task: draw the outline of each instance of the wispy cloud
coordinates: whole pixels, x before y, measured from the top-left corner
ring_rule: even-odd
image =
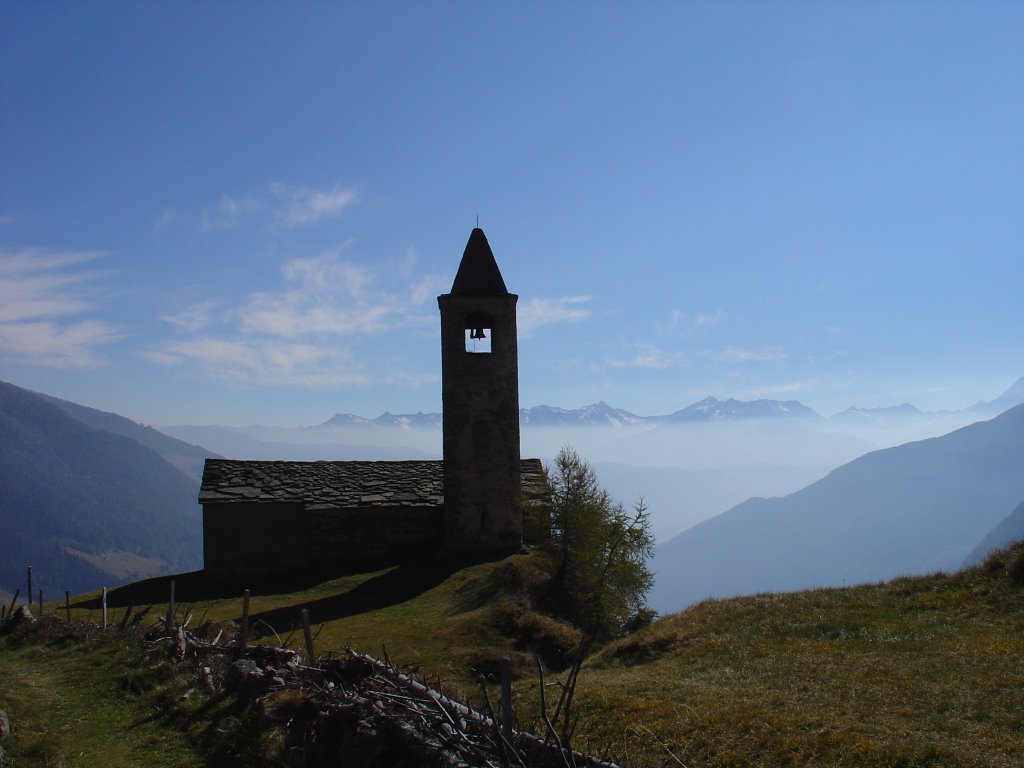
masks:
[[[172,208],[166,208],[155,221],[153,225],[154,231],[160,231],[175,224],[179,224],[186,218],[179,212]]]
[[[408,329],[428,328],[436,318],[424,309],[435,297],[427,288],[438,281],[428,277],[404,285],[391,283],[387,289],[378,284],[395,277],[345,258],[347,244],[312,257],[294,258],[281,264],[282,290],[252,292],[235,306],[199,302],[160,317],[173,326],[180,336],[146,353],[147,359],[165,365],[196,365],[208,376],[232,381],[289,386],[325,386],[376,381],[397,381],[396,374],[362,371],[343,344]],[[411,384],[419,375],[407,373],[404,381]]]
[[[166,208],[154,222],[153,229],[159,231],[171,227],[184,227],[208,232],[237,229],[243,226],[261,222],[295,228],[311,225],[321,220],[333,218],[358,201],[357,188],[338,183],[324,189],[274,182],[264,187],[241,194],[224,193],[216,203],[204,206],[201,210],[188,212],[172,207]]]
[[[680,334],[688,336],[703,328],[718,325],[726,316],[722,309],[712,313],[698,313],[693,315],[684,311],[673,309],[670,313],[667,321],[657,323],[657,330],[664,335],[675,334]]]
[[[217,305],[213,302],[199,302],[185,307],[172,314],[159,315],[159,319],[172,325],[181,331],[192,333],[211,325],[214,321],[214,313]]]
[[[383,377],[383,383],[390,385],[400,385],[416,389],[428,385],[432,385],[440,382],[441,378],[439,374],[435,373],[430,373],[414,374],[400,371],[395,373],[387,375]]]
[[[314,223],[322,219],[336,217],[345,209],[357,201],[358,195],[354,187],[335,184],[331,189],[321,190],[305,187],[294,187],[279,183],[275,183],[270,186],[272,194],[285,203],[285,208],[278,213],[278,218],[291,228]]]
[[[529,337],[533,331],[543,326],[556,323],[583,321],[591,315],[590,310],[580,306],[592,300],[591,296],[567,296],[556,298],[535,298],[519,306],[517,314],[517,328],[520,336]]]
[[[197,365],[212,378],[251,385],[318,387],[366,382],[366,376],[352,362],[348,353],[330,346],[305,343],[295,343],[264,339],[228,339],[203,336],[185,341],[170,342],[158,350],[146,353],[145,357],[157,363],[173,365],[189,362]]]
[[[223,194],[218,204],[204,209],[200,217],[200,226],[205,231],[237,228],[245,215],[258,210],[263,206],[255,196],[235,197]]]
[[[451,284],[450,277],[428,276],[418,280],[410,285],[407,292],[408,300],[415,305],[421,305],[432,302],[437,296],[447,293]]]
[[[400,305],[384,296],[375,301],[362,299],[343,303],[317,295],[296,290],[282,293],[258,293],[250,296],[247,303],[237,311],[242,329],[248,332],[287,338],[294,338],[310,334],[343,336],[352,335],[375,335],[391,329],[393,319],[399,315]]]
[[[384,291],[375,290],[373,272],[364,266],[340,259],[335,251],[315,258],[294,259],[285,263],[282,271],[289,288],[280,292],[262,292],[251,294],[237,313],[243,331],[293,339],[305,335],[377,335],[404,324],[411,307],[408,300]]]
[[[806,391],[820,385],[820,379],[816,378],[811,378],[798,381],[787,382],[775,385],[768,385],[755,388],[751,390],[751,395],[760,398],[797,393]]]
[[[710,357],[718,362],[736,363],[755,362],[763,362],[780,363],[785,361],[786,357],[785,353],[778,349],[773,348],[764,350],[746,350],[729,347],[724,350],[712,352]]]
[[[639,347],[633,356],[623,359],[610,359],[606,361],[608,366],[615,368],[663,369],[678,365],[686,360],[682,353],[668,353],[652,345],[644,345]]]
[[[115,325],[94,319],[75,319],[95,308],[89,297],[88,283],[97,276],[81,267],[97,258],[100,254],[83,252],[51,252],[27,250],[16,252],[0,252],[0,349],[11,355],[14,361],[21,364],[60,367],[85,367],[97,365],[103,362],[94,348],[120,338],[122,334]]]
[[[291,259],[283,264],[282,271],[288,281],[301,284],[305,289],[321,292],[339,292],[352,296],[357,295],[365,290],[372,280],[370,271],[366,267],[339,259],[343,252],[351,245],[350,241],[340,246],[313,257]]]

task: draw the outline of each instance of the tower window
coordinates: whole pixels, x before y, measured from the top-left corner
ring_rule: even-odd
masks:
[[[464,323],[465,331],[465,351],[472,353],[488,353],[492,352],[493,321],[489,314],[478,312],[467,316]]]
[[[465,331],[465,351],[471,353],[491,353],[492,328],[480,326],[476,328],[467,328]]]

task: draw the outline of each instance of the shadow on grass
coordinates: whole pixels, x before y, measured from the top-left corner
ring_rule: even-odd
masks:
[[[175,583],[175,598],[177,603],[230,598],[240,598],[247,588],[252,595],[268,595],[304,591],[328,580],[394,566],[396,563],[379,563],[354,568],[329,570],[319,569],[302,569],[235,576],[211,576],[202,571],[163,575],[124,585],[108,591],[108,607],[112,608],[167,603],[171,581]],[[98,596],[72,603],[71,607],[97,609],[101,607],[101,598]]]
[[[410,558],[396,563],[380,563],[342,570],[305,570],[223,578],[209,577],[202,571],[156,577],[122,586],[108,592],[108,608],[167,604],[171,580],[175,582],[175,599],[178,604],[214,599],[239,598],[239,620],[242,594],[246,588],[253,595],[274,595],[305,591],[331,579],[386,569],[350,590],[333,595],[251,615],[250,624],[262,621],[278,630],[298,626],[301,609],[307,609],[311,623],[321,623],[377,610],[407,601],[437,586],[461,569],[494,559],[486,556],[455,556]],[[71,607],[101,609],[101,598],[95,597],[73,603]]]
[[[463,568],[480,561],[425,559],[404,562],[367,580],[349,591],[306,602],[253,614],[250,621],[254,624],[261,621],[280,631],[299,627],[301,610],[307,609],[311,623],[318,624],[378,610],[410,600],[434,588]]]

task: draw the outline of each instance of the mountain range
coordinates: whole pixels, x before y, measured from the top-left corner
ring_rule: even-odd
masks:
[[[520,410],[520,423],[524,426],[619,426],[768,419],[793,419],[857,421],[920,416],[927,413],[908,403],[882,408],[851,408],[826,418],[797,400],[784,401],[765,399],[742,401],[730,398],[725,401],[709,396],[682,409],[666,415],[643,416],[600,402],[573,409],[542,405]],[[318,427],[365,428],[439,429],[442,424],[442,413],[393,414],[386,412],[372,419],[346,413],[337,413]],[[1024,377],[1022,377],[996,399],[977,403],[965,411],[997,413],[1024,402]]]
[[[990,420],[978,422],[939,437],[872,452],[831,471],[825,478],[782,498],[752,498],[681,533],[658,548],[654,562],[658,581],[651,595],[652,606],[661,611],[677,610],[702,599],[768,591],[785,591],[877,581],[904,575],[956,569],[1024,499],[1024,405],[1018,405]]]
[[[64,589],[79,592],[159,573],[193,569],[201,565],[201,526],[197,495],[196,462],[211,454],[115,415],[54,399],[0,382],[0,518],[3,524],[0,539],[0,589],[11,593],[24,584],[27,566],[33,566],[35,584],[55,599]]]
[[[731,398],[725,401],[709,397],[671,414],[656,416],[641,416],[610,405],[602,401],[575,409],[567,409],[545,405],[520,410],[520,425],[533,427],[572,426],[625,426],[687,422],[701,422],[788,417],[793,418],[822,418],[816,412],[796,401],[777,401],[771,400],[739,401]],[[419,428],[440,428],[442,424],[442,413],[393,414],[386,412],[374,420],[346,413],[337,413],[319,427],[376,427],[412,429]]]

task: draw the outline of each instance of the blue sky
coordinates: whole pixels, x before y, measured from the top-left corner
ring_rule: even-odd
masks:
[[[521,403],[576,407],[599,399],[644,415],[673,412],[705,396],[798,399],[823,413],[910,401],[925,409],[958,408],[995,397],[1024,372],[1024,5],[1017,3],[562,3],[550,4],[12,3],[0,8],[0,379],[156,424],[315,424],[340,411],[366,414],[440,410],[438,295],[447,291],[478,215],[519,308]]]

